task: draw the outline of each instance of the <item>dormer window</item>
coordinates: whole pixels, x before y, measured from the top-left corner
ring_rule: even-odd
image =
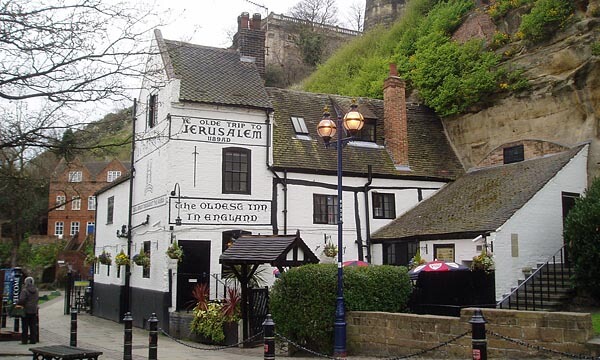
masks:
[[[503,160],[504,164],[508,164],[518,162],[524,161],[524,147],[522,144],[520,145],[509,147],[507,147],[503,149]]]
[[[376,142],[376,120],[372,119],[365,119],[362,129],[359,131],[357,133],[354,137],[356,140],[361,141],[372,142]]]
[[[121,176],[121,171],[108,171],[107,174],[107,182],[112,182],[114,181]]]
[[[303,117],[291,116],[290,118],[292,122],[294,129],[296,135],[307,136],[309,135],[308,129],[305,123],[305,121]]]
[[[82,172],[80,171],[70,171],[68,175],[68,182],[82,182]]]

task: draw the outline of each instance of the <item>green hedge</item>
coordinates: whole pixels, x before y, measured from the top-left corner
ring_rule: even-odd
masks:
[[[276,325],[277,332],[313,350],[330,354],[333,346],[333,328],[335,313],[337,282],[337,267],[333,264],[316,264],[294,268],[282,274],[271,289],[270,298],[270,309]],[[364,267],[344,267],[344,295],[346,311],[370,311],[403,312],[407,310],[407,304],[412,289],[406,268],[386,265]]]
[[[575,205],[569,212],[565,220],[564,233],[564,237],[570,246],[570,251],[569,253],[574,271],[574,281],[577,286],[592,295],[595,299],[600,300],[600,189],[600,178],[596,178],[588,189],[583,197],[576,200]]]

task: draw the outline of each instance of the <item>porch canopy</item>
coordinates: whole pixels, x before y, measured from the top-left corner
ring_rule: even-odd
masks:
[[[223,252],[219,259],[219,263],[229,267],[234,274],[241,285],[241,310],[243,322],[243,338],[247,340],[249,332],[249,327],[247,303],[248,297],[248,285],[251,279],[260,265],[267,264],[278,268],[281,273],[285,268],[320,262],[318,258],[302,240],[299,231],[294,235],[273,235],[269,236],[257,235],[249,235],[240,237],[228,248]]]

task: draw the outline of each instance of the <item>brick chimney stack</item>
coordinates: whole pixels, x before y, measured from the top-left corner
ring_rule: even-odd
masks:
[[[256,65],[261,76],[264,78],[265,70],[265,32],[261,28],[261,15],[258,13],[253,14],[251,20],[249,13],[243,12],[238,18],[238,30],[233,39],[233,43],[232,47],[238,51],[243,56],[254,58]]]
[[[389,76],[384,82],[383,92],[384,102],[384,126],[385,146],[398,170],[410,170],[409,166],[408,151],[408,131],[406,105],[405,90],[405,82],[398,77],[396,64],[390,64],[390,71]]]

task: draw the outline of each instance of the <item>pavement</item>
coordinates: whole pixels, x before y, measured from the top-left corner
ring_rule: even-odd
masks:
[[[39,313],[40,321],[40,342],[34,345],[21,345],[20,340],[0,342],[0,359],[27,360],[32,359],[32,354],[28,349],[34,347],[56,345],[68,345],[70,341],[70,315],[64,315],[64,295],[41,304]],[[103,352],[99,359],[119,360],[123,358],[123,345],[124,331],[123,324],[93,316],[88,314],[80,313],[77,318],[77,347]],[[202,360],[223,360],[264,359],[263,346],[253,348],[236,348],[220,349],[216,347],[187,341],[180,342],[173,340],[167,336],[160,334],[158,340],[158,359],[179,360],[197,359]],[[140,328],[133,328],[132,360],[142,360],[148,358],[148,331]],[[0,329],[0,333],[13,330],[13,318],[8,318],[7,328]],[[347,357],[354,360],[373,360],[378,358],[360,357]],[[276,359],[288,358],[293,359],[285,354],[276,354]],[[306,360],[315,358],[294,356],[293,360]]]

